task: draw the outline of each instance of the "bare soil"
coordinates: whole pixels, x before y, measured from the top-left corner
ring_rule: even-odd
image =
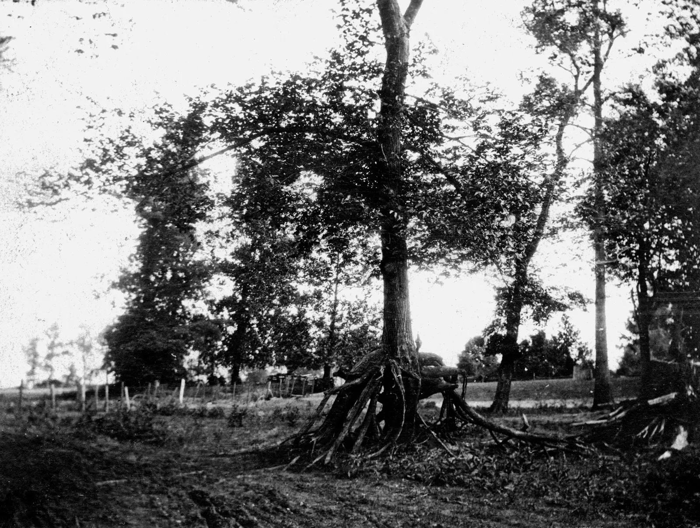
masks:
[[[176,412],[132,411],[131,415],[81,417],[76,413],[57,416],[29,411],[21,416],[5,412],[0,418],[0,527],[176,527],[436,527],[469,526],[572,527],[693,526],[693,517],[682,508],[692,508],[692,492],[676,517],[664,515],[664,497],[678,498],[666,488],[654,491],[654,501],[645,496],[656,453],[632,454],[599,453],[585,458],[496,443],[485,432],[468,428],[449,438],[443,448],[426,437],[421,444],[385,459],[362,463],[359,459],[347,459],[333,467],[304,470],[289,465],[288,454],[273,447],[296,430],[314,406],[306,400],[275,400],[255,403],[243,409],[243,427],[232,427],[228,419],[233,410],[219,411],[208,407]],[[540,409],[541,415],[528,415],[531,423],[541,422],[548,430],[564,431],[586,412],[562,413]],[[434,418],[438,408],[429,403],[423,410],[427,420]],[[521,418],[515,413],[503,419],[513,425]]]

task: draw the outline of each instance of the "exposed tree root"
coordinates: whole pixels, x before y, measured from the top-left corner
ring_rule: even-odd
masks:
[[[353,453],[358,452],[368,436],[376,441],[381,435],[377,412],[377,403],[381,397],[386,369],[383,364],[368,369],[358,377],[337,388],[327,391],[316,411],[298,434],[287,440],[302,449],[311,447],[311,453],[316,452],[308,466],[312,466],[320,462],[329,463],[340,449]],[[325,418],[323,412],[332,395],[337,396]],[[388,364],[393,372],[393,364]],[[402,385],[399,377],[398,384]],[[319,421],[319,426],[314,428]]]
[[[577,437],[562,437],[542,434],[532,433],[507,427],[493,422],[483,417],[468,405],[464,399],[453,390],[449,395],[450,399],[454,402],[457,414],[462,420],[471,422],[486,429],[491,432],[501,434],[509,438],[520,441],[550,447],[559,448],[582,453],[586,452],[588,449],[585,445],[581,443]]]
[[[458,423],[465,424],[471,423],[486,429],[493,435],[499,434],[507,439],[584,454],[588,448],[575,437],[565,438],[513,429],[490,421],[472,409],[456,391],[456,384],[441,378],[426,377],[422,379],[424,386],[415,386],[416,376],[400,367],[396,361],[388,360],[382,364],[374,363],[361,374],[354,376],[345,384],[328,392],[314,414],[296,436],[287,440],[297,449],[306,450],[312,454],[300,458],[308,460],[308,468],[318,463],[329,464],[339,452],[356,454],[365,449],[365,457],[372,458],[379,456],[397,445],[410,442],[413,438],[413,422],[421,424],[446,452],[452,454],[437,432],[427,425],[417,411],[417,402],[410,404],[410,391],[432,395],[431,388],[441,387],[444,401],[440,419],[444,418],[449,430],[454,430]],[[337,396],[328,413],[324,415],[324,411],[332,395]],[[454,374],[452,370],[440,370],[433,368],[434,374]],[[391,410],[391,416],[386,415]]]
[[[447,454],[454,455],[443,439],[470,424],[486,429],[499,446],[504,447],[509,441],[537,445],[546,450],[553,449],[582,454],[591,450],[593,445],[610,445],[616,443],[627,446],[643,443],[650,446],[653,442],[678,445],[690,437],[698,436],[700,425],[700,404],[692,391],[682,394],[673,393],[653,400],[623,404],[605,416],[575,425],[588,427],[584,433],[565,437],[532,432],[525,416],[520,430],[501,425],[482,416],[466,403],[463,394],[456,393],[458,369],[443,366],[441,359],[433,354],[420,354],[420,375],[386,356],[379,350],[366,356],[349,372],[341,374],[347,381],[344,385],[328,391],[314,414],[296,436],[286,440],[294,446],[298,460],[303,460],[309,467],[318,463],[329,464],[340,452],[374,459],[399,445],[413,443],[415,428],[422,427]],[[436,393],[443,393],[443,403],[438,421],[428,426],[418,412],[418,401]],[[323,414],[332,395],[336,397],[329,410]]]

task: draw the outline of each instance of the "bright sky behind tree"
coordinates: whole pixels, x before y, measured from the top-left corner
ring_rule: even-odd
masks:
[[[104,201],[63,204],[49,211],[22,212],[14,205],[26,184],[45,169],[62,171],[79,162],[87,116],[103,108],[136,111],[163,101],[178,104],[202,87],[240,83],[273,70],[302,69],[333,42],[337,35],[331,10],[335,2],[327,0],[241,0],[237,3],[220,0],[129,0],[117,1],[37,0],[34,8],[27,2],[0,2],[0,35],[13,37],[5,57],[10,60],[0,71],[0,294],[3,315],[0,321],[0,387],[17,386],[28,370],[22,348],[32,337],[41,336],[52,323],[57,323],[66,339],[74,338],[84,325],[96,335],[118,314],[119,297],[108,288],[128,258],[138,232],[129,211]],[[513,98],[520,92],[519,76],[522,69],[539,63],[527,37],[517,28],[522,1],[426,0],[414,28],[414,39],[428,37],[440,52],[436,76],[452,77],[466,74],[476,83],[487,80]],[[442,353],[448,362],[454,362],[464,343],[490,323],[493,309],[493,288],[483,277],[465,277],[434,284],[426,273],[412,276],[411,293],[414,331],[420,333],[424,350]],[[560,263],[551,270],[558,283],[579,287],[591,298],[593,283],[590,256],[561,259],[561,248],[546,248],[539,262]],[[611,364],[616,364],[618,338],[629,312],[625,293],[612,298],[608,309]],[[574,315],[573,320],[587,340],[592,339],[593,321],[591,313]]]

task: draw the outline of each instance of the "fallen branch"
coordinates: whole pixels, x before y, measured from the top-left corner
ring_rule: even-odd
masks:
[[[668,394],[646,401],[646,403],[651,406],[657,405],[669,402],[673,400],[678,396],[678,392],[673,392]]]
[[[447,446],[444,442],[442,442],[427,424],[420,414],[417,415],[420,421],[426,429],[438,443],[449,455],[454,457],[455,455]]]

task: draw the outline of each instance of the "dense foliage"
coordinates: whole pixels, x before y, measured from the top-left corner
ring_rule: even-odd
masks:
[[[184,376],[184,360],[194,341],[193,317],[186,304],[197,298],[208,274],[207,266],[196,259],[199,244],[194,233],[197,223],[204,220],[213,203],[207,195],[202,173],[197,171],[175,172],[168,170],[172,165],[192,156],[203,131],[203,124],[194,113],[183,117],[162,109],[153,128],[165,130],[161,140],[151,147],[143,149],[141,166],[135,177],[126,181],[126,194],[136,202],[136,211],[144,225],[133,260],[135,269],[123,273],[118,286],[129,298],[128,308],[115,324],[105,331],[104,338],[108,348],[106,360],[112,367],[118,379],[132,385],[153,381],[172,382]]]

